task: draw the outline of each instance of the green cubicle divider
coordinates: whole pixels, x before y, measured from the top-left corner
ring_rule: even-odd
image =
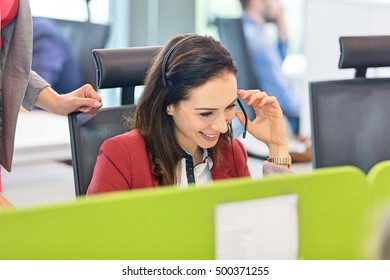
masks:
[[[373,211],[377,213],[383,211],[389,205],[390,201],[390,161],[383,161],[373,166],[367,175],[367,180],[370,190],[370,194],[372,207]]]
[[[378,246],[381,246],[380,241],[381,237],[380,235],[383,229],[384,225],[384,221],[390,213],[390,160],[378,163],[372,167],[367,175],[367,180],[369,188],[370,194],[370,203],[372,227],[372,239],[373,257],[377,257],[376,255],[379,249]]]
[[[309,174],[297,174],[278,176],[257,180],[243,179],[220,181],[209,187],[181,190],[170,187],[108,194],[79,199],[75,202],[36,208],[4,211],[0,213],[0,259],[187,259],[215,259],[214,236],[214,212],[216,205],[228,202],[249,200],[291,194],[296,194],[298,198],[299,259],[363,259],[367,257],[364,251],[364,243],[366,238],[368,201],[368,189],[364,174],[355,167],[321,168]]]

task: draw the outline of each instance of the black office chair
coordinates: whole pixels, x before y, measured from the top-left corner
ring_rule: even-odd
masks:
[[[221,43],[228,49],[236,63],[238,71],[237,76],[237,84],[238,88],[243,89],[262,89],[261,85],[253,73],[253,68],[252,61],[249,54],[243,27],[242,18],[216,18],[215,23],[217,27]],[[299,127],[299,118],[294,116],[295,117],[285,114],[289,120]],[[247,105],[243,101],[243,105],[247,108]]]
[[[94,62],[92,56],[92,50],[104,48],[107,42],[110,30],[110,25],[92,23],[91,21],[81,22],[57,19],[53,19],[62,31],[63,35],[68,42],[75,54],[80,65],[82,75],[85,83],[90,83],[96,90],[96,72]]]
[[[241,18],[217,18],[213,20],[217,27],[221,44],[227,49],[228,49],[237,66],[237,85],[239,89],[258,89],[260,86],[253,73],[253,69],[251,60],[248,51],[245,39],[242,22]],[[248,119],[253,119],[255,115],[252,109],[245,102],[241,102],[248,115]],[[233,131],[239,131],[237,124],[233,122]],[[240,133],[235,132],[234,136],[239,138]],[[252,157],[253,155],[249,150],[248,152]]]
[[[92,56],[92,50],[104,48],[108,39],[110,30],[110,26],[106,24],[100,24],[92,23],[90,17],[91,12],[89,6],[90,0],[82,0],[85,4],[87,15],[87,21],[75,21],[51,18],[59,28],[62,34],[72,49],[79,63],[81,72],[83,79],[83,83],[89,83],[96,89],[95,65]]]
[[[236,63],[238,69],[237,78],[238,88],[247,89],[252,89],[261,88],[257,81],[253,74],[253,69],[251,60],[248,52],[243,29],[242,22],[241,18],[216,18],[215,23],[217,27],[221,43],[228,49]]]
[[[359,36],[355,37],[340,37],[340,44],[341,54],[338,68],[356,68],[355,79],[314,82],[309,83],[309,90],[311,113],[312,151],[313,156],[312,161],[314,168],[344,165],[355,165],[367,173],[375,163],[385,160],[390,159],[390,127],[389,123],[390,117],[390,78],[366,78],[366,71],[368,67],[379,67],[390,66],[390,36]]]
[[[151,59],[163,46],[149,46],[147,47],[117,48],[115,49],[97,49],[93,50],[93,56],[96,67],[96,75],[97,87],[100,89],[121,87],[122,91],[121,104],[134,104],[134,91],[136,86],[143,85],[143,80],[148,69]]]
[[[256,78],[253,71],[254,68],[250,56],[248,49],[244,32],[243,23],[241,18],[217,18],[213,21],[217,27],[221,43],[228,49],[235,61],[238,70],[237,75],[237,85],[239,89],[262,89],[260,82]],[[248,154],[252,157],[264,159],[268,157],[268,151],[266,148],[262,150],[251,148],[254,145],[248,145],[244,142],[246,146]],[[293,151],[292,156],[294,161],[310,161],[310,153],[297,153]],[[299,117],[291,116],[285,114],[286,118],[299,130]],[[244,107],[245,108],[250,119],[254,119],[255,114],[250,106],[246,105],[246,102],[242,102]],[[235,133],[236,138],[240,136],[240,133]],[[291,126],[291,134],[296,133],[296,130],[294,133]],[[237,125],[232,129],[237,131]],[[298,141],[294,139],[290,139],[290,141]]]
[[[92,176],[99,149],[104,140],[127,131],[131,129],[125,121],[126,117],[134,113],[136,105],[132,104],[134,100],[134,87],[143,85],[144,79],[152,58],[161,47],[136,47],[134,48],[112,49],[99,49],[93,50],[93,55],[96,66],[97,82],[98,88],[114,88],[119,87],[124,89],[123,102],[122,106],[106,108],[101,109],[99,113],[92,115],[88,115],[80,113],[73,113],[68,116],[70,130],[72,158],[76,195],[85,195]]]

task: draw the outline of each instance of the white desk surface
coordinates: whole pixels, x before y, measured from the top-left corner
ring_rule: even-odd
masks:
[[[42,111],[37,110],[30,112],[21,112],[19,115],[16,130],[13,164],[25,163],[42,160],[67,160],[71,159],[70,139],[69,133],[68,118],[65,116],[61,116]]]

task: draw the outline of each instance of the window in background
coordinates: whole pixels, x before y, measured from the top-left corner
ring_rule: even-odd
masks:
[[[86,21],[88,17],[88,13],[86,3],[89,2],[91,17],[91,21],[95,23],[109,23],[109,0],[92,0],[88,1],[84,0],[30,0],[30,3],[33,16],[38,16],[62,19],[80,21]]]

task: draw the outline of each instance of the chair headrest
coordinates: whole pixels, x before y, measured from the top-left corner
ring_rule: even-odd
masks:
[[[365,70],[369,67],[383,67],[390,66],[390,36],[350,36],[346,37],[340,37],[339,41],[340,43],[340,53],[339,68],[355,68],[359,72],[364,72],[363,74],[365,75]]]
[[[126,87],[132,87],[140,85],[143,85],[145,76],[153,57],[161,50],[162,46],[149,46],[145,47],[114,48],[110,49],[96,49],[92,51],[96,69],[96,74],[97,86],[101,89],[105,88]]]

